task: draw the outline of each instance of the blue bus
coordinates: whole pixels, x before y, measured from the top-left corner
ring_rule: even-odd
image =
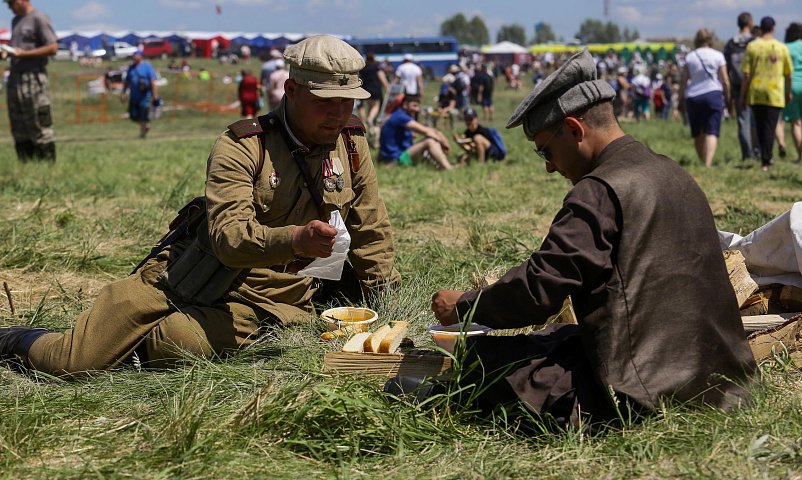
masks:
[[[402,63],[405,54],[413,54],[415,62],[419,64],[424,71],[424,77],[430,79],[445,75],[449,66],[458,63],[458,45],[456,37],[448,36],[438,36],[434,37],[394,37],[372,38],[352,38],[347,42],[364,56],[372,52],[375,56],[377,62],[381,62],[386,59],[396,67]]]

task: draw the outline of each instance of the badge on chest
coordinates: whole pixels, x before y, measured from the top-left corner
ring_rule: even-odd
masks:
[[[324,179],[323,182],[325,190],[329,192],[338,191],[342,191],[344,187],[344,180],[342,176],[344,172],[342,164],[339,157],[325,158],[322,163],[322,175]]]

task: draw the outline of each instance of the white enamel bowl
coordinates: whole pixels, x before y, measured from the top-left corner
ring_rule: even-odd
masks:
[[[439,347],[453,354],[458,339],[463,335],[467,337],[487,335],[493,329],[479,324],[470,324],[466,330],[463,326],[463,332],[460,332],[460,324],[446,326],[440,325],[435,325],[428,328],[427,331],[432,334],[435,344]]]

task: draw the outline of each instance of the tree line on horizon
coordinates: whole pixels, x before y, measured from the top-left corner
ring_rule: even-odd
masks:
[[[484,21],[479,15],[475,15],[469,20],[460,12],[440,23],[440,35],[456,37],[459,44],[477,45],[478,46],[490,43],[490,37],[488,29]],[[616,24],[611,21],[604,22],[600,20],[587,18],[580,25],[579,29],[575,34],[575,38],[584,44],[591,43],[606,43],[629,42],[638,39],[640,35],[637,29],[631,29],[626,26],[622,29]],[[502,25],[497,33],[496,42],[508,41],[521,45],[541,44],[556,41],[565,41],[561,36],[558,40],[551,25],[545,22],[538,22],[535,27],[535,32],[528,42],[525,28],[521,25],[516,23]]]

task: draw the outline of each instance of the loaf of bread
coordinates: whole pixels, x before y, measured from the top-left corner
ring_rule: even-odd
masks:
[[[375,332],[365,339],[364,344],[364,352],[374,353],[378,353],[379,346],[386,335],[390,332],[391,328],[389,325],[384,325]]]
[[[402,341],[408,330],[409,322],[401,321],[396,321],[392,328],[381,340],[378,350],[379,353],[394,353]]]
[[[351,353],[361,353],[364,351],[364,347],[365,341],[371,334],[370,332],[362,332],[354,335],[342,348],[342,352]]]

